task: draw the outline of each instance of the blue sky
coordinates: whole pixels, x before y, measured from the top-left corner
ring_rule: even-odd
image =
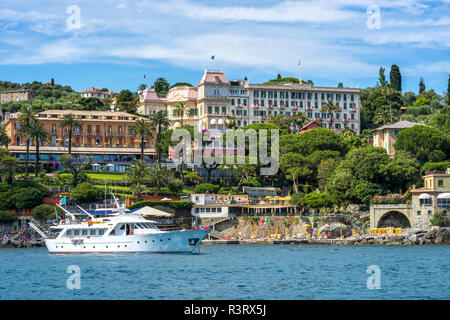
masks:
[[[141,83],[151,85],[157,77],[165,77],[170,83],[183,82],[198,83],[205,68],[223,70],[229,80],[247,77],[251,83],[263,82],[274,77],[279,73],[284,76],[298,76],[297,61],[301,60],[301,78],[313,80],[318,86],[336,86],[340,81],[346,86],[363,88],[376,85],[379,66],[385,67],[388,78],[391,64],[398,64],[402,73],[404,90],[417,92],[420,77],[424,78],[427,88],[434,88],[440,95],[446,90],[450,67],[450,0],[437,1],[417,0],[352,0],[250,1],[136,0],[44,0],[11,0],[0,2],[0,79],[17,82],[38,81],[47,82],[53,77],[57,83],[68,85],[79,91],[94,87],[107,88],[117,91],[124,89],[136,90]],[[67,21],[74,12],[67,9],[74,4],[80,9],[80,29],[73,29]],[[380,13],[379,26],[374,19],[378,7]]]

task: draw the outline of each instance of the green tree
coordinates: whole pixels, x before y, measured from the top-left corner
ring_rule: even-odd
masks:
[[[71,154],[72,139],[72,135],[73,129],[77,129],[81,128],[81,125],[75,114],[70,113],[65,115],[64,115],[60,124],[61,129],[68,129],[69,139],[68,149],[68,153]]]
[[[394,145],[395,150],[403,150],[408,152],[423,163],[428,161],[432,151],[436,150],[440,150],[445,153],[448,160],[450,157],[450,142],[448,134],[447,134],[436,128],[420,125],[416,125],[414,126],[403,130],[399,132],[397,139]]]
[[[318,176],[319,188],[324,191],[328,180],[332,175],[334,171],[337,167],[339,163],[336,159],[332,158],[328,158],[321,161],[318,167]]]
[[[127,112],[131,113],[135,113],[136,111],[136,107],[139,102],[139,96],[135,94],[129,90],[126,90],[128,89],[120,91],[120,92],[117,98],[118,98],[118,103],[121,107],[121,109]]]
[[[37,188],[33,187],[28,187],[24,188],[21,188],[16,191],[14,196],[15,206],[19,209],[31,209],[41,204],[42,204],[43,199],[43,195],[42,191]]]
[[[441,211],[436,211],[430,220],[430,224],[434,226],[445,227],[449,227],[450,225],[450,217],[449,217]]]
[[[74,188],[71,190],[70,199],[77,202],[82,203],[87,203],[99,201],[103,198],[103,191],[98,188],[87,182],[86,182],[79,184]]]
[[[18,122],[20,127],[19,132],[20,134],[25,136],[26,138],[26,147],[25,168],[25,176],[28,177],[28,169],[29,155],[29,151],[31,140],[28,135],[29,132],[32,125],[37,122],[37,119],[33,110],[33,109],[31,105],[26,107],[21,108],[20,114],[18,118]]]
[[[391,66],[390,75],[390,83],[393,89],[400,92],[402,91],[402,79],[400,71],[398,66],[394,64],[394,65]]]
[[[185,126],[184,125],[183,120],[184,122],[184,117],[188,115],[189,113],[189,109],[188,105],[182,102],[181,102],[176,105],[175,110],[176,115],[181,118],[181,127]]]
[[[386,85],[385,68],[381,67],[380,66],[379,73],[379,79],[378,84],[379,82],[380,87],[384,87]]]
[[[168,187],[170,191],[174,193],[178,193],[178,194],[183,192],[184,182],[179,179],[172,179],[168,181]]]
[[[1,158],[0,163],[0,174],[5,177],[8,184],[11,185],[13,182],[15,174],[18,168],[18,161],[19,160],[14,157],[9,156]]]
[[[148,172],[148,175],[150,183],[154,186],[154,195],[157,196],[159,192],[161,186],[166,185],[169,179],[170,175],[170,174],[166,167],[165,167],[160,164],[156,164],[155,166],[150,168]]]
[[[156,79],[152,87],[153,88],[154,88],[156,93],[158,97],[165,97],[168,91],[170,86],[166,79],[165,79],[161,77]]]
[[[8,148],[9,143],[10,145],[11,140],[6,131],[4,126],[2,125],[0,125],[0,146],[5,146],[3,147]]]
[[[71,179],[69,180],[72,187],[76,187],[79,183],[86,182],[87,180],[87,175],[82,172],[85,166],[81,157],[78,155],[74,157],[70,154],[63,154],[62,156],[57,159],[62,163],[62,164],[65,169],[69,171],[71,175]]]
[[[43,126],[43,125],[38,122],[37,122],[32,125],[31,126],[28,131],[28,138],[33,141],[35,142],[35,177],[39,177],[39,148],[40,144],[43,144],[48,142],[49,136],[48,132],[47,132]]]
[[[170,124],[168,119],[168,115],[167,111],[163,111],[161,110],[151,115],[150,116],[150,124],[154,127],[156,127],[157,136],[161,133],[161,129],[165,127],[169,127]],[[157,154],[157,160],[159,163],[160,159],[160,155],[161,151],[158,146],[158,144],[156,144]]]
[[[419,95],[420,95],[424,92],[426,88],[425,85],[424,80],[421,76],[419,84]]]
[[[46,204],[42,204],[42,205],[37,206],[32,210],[33,216],[34,218],[43,220],[54,219],[57,213],[59,215],[61,215],[62,210],[51,205]],[[56,214],[55,215],[55,210],[56,212]]]
[[[342,109],[339,105],[338,103],[333,103],[333,101],[329,100],[326,104],[321,107],[320,111],[328,113],[330,115],[329,120],[330,124],[329,125],[330,129],[334,127],[332,125],[333,123],[333,113],[337,113],[341,111]]]
[[[128,168],[125,172],[125,181],[132,186],[135,185],[144,185],[145,180],[148,175],[149,169],[145,164],[146,163],[142,160],[137,160],[133,162],[132,166]]]
[[[130,134],[133,136],[140,137],[141,141],[140,145],[141,149],[141,160],[145,161],[144,154],[144,149],[146,148],[146,138],[148,138],[148,143],[147,145],[150,145],[150,141],[153,137],[152,130],[153,132],[154,128],[149,121],[147,121],[144,119],[140,119],[135,122],[137,123],[131,127],[130,128]]]
[[[304,196],[303,201],[306,206],[310,208],[323,208],[321,207],[329,208],[331,207],[333,203],[331,198],[327,193],[323,193],[311,192],[313,193],[309,193]]]
[[[291,153],[287,153],[282,156],[280,160],[280,166],[281,170],[285,173],[287,177],[293,181],[294,188],[296,193],[300,192],[299,191],[299,182],[303,180],[304,181],[308,179],[311,175],[314,172],[309,168],[309,164],[304,156],[300,154]]]

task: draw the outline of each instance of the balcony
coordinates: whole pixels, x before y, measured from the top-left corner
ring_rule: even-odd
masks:
[[[106,135],[109,136],[123,136],[126,134],[123,132],[107,132]]]
[[[99,131],[88,131],[87,130],[86,135],[103,135],[103,132]]]

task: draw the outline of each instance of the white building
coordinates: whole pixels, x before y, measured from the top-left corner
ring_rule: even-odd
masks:
[[[183,124],[190,125],[199,130],[209,130],[222,132],[227,129],[227,116],[234,117],[236,125],[240,127],[255,123],[265,123],[270,115],[284,114],[288,117],[292,117],[298,112],[303,112],[312,120],[322,120],[322,126],[329,128],[331,121],[334,130],[339,131],[347,126],[359,134],[360,130],[360,89],[356,88],[316,87],[309,83],[269,84],[251,84],[246,80],[228,81],[222,71],[216,71],[206,70],[197,88],[193,87],[175,87],[169,90],[166,98],[158,98],[155,93],[145,89],[141,96],[141,103],[139,111],[147,115],[164,109],[168,111],[169,120],[172,128],[181,126],[181,117],[175,113],[176,105],[181,102],[189,105],[189,114],[183,116]],[[332,115],[319,111],[329,100],[340,106],[342,110]]]

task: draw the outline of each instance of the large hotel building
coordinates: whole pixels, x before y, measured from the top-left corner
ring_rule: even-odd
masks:
[[[122,171],[129,166],[130,161],[139,157],[141,152],[140,143],[140,137],[130,135],[130,128],[142,117],[124,112],[100,111],[60,110],[47,110],[37,114],[38,121],[42,124],[49,134],[49,142],[40,146],[40,159],[44,161],[57,161],[62,154],[68,153],[69,133],[67,129],[63,129],[60,125],[65,114],[73,113],[81,125],[80,129],[74,129],[72,133],[72,154],[92,157],[92,161],[101,164],[112,164],[115,171]],[[26,151],[26,137],[20,133],[20,125],[17,121],[19,114],[15,113],[7,116],[4,122],[4,127],[11,140],[8,150],[19,159],[25,159]],[[156,138],[156,132],[153,132],[153,138],[146,142],[144,154],[150,161],[155,155],[154,141]],[[31,145],[29,159],[34,159],[35,146]]]
[[[154,89],[146,89],[141,94],[139,111],[147,116],[160,110],[167,110],[172,129],[181,126],[181,117],[176,114],[176,105],[181,102],[187,104],[189,108],[189,114],[183,117],[183,124],[192,126],[198,130],[216,130],[220,132],[226,130],[227,116],[232,115],[236,120],[237,127],[241,127],[255,123],[264,123],[272,115],[284,114],[288,117],[293,116],[298,112],[304,112],[311,120],[318,120],[322,126],[339,132],[346,126],[352,129],[356,134],[360,134],[360,89],[356,88],[322,87],[316,87],[309,83],[269,84],[251,84],[246,80],[240,80],[228,81],[223,72],[206,70],[197,87],[175,87],[170,90],[165,98],[158,98]],[[329,100],[340,106],[342,110],[332,115],[319,111]]]

